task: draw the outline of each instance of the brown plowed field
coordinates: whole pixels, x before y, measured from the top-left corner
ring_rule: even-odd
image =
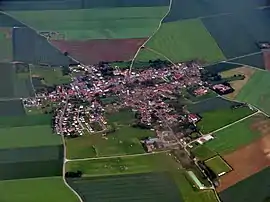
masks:
[[[265,69],[269,70],[270,72],[270,51],[268,50],[264,51],[263,50],[263,55],[264,59]]]
[[[139,39],[118,39],[102,40],[104,39],[99,40],[77,41],[51,40],[52,44],[56,47],[63,52],[68,52],[68,54],[79,61],[84,64],[95,64],[101,61],[111,62],[116,61],[128,61],[132,59],[138,49],[147,39],[145,38],[141,38]]]
[[[256,130],[263,134],[262,138],[250,144],[239,149],[234,152],[223,157],[227,162],[234,170],[230,172],[221,177],[220,180],[221,185],[217,189],[218,193],[226,189],[240,181],[241,181],[258,172],[265,168],[265,167],[270,166],[270,119],[265,119],[251,125],[251,130]]]

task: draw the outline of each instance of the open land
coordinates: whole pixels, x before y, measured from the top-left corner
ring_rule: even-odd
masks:
[[[213,151],[204,145],[201,145],[197,146],[191,150],[192,154],[196,156],[196,158],[201,159],[199,160],[204,161],[208,159],[217,155],[217,153]]]
[[[247,107],[238,107],[240,108],[230,109],[232,108],[218,110],[205,112],[203,113],[199,113],[202,118],[197,124],[201,131],[205,134],[213,132],[218,129],[235,122],[252,114],[255,112],[249,109],[251,108]]]
[[[267,49],[266,51],[263,51],[263,55],[265,67],[265,69],[270,71],[270,53]]]
[[[267,113],[270,113],[270,104],[269,106],[270,100],[270,96],[269,91],[270,85],[269,81],[270,77],[270,73],[262,71],[257,70],[242,89],[236,97],[236,99],[245,102],[249,103],[257,107]]]
[[[244,67],[241,67],[234,69],[222,72],[221,71],[221,76],[225,78],[228,77],[230,77],[236,75],[241,74],[245,76],[244,80],[239,80],[231,81],[230,83],[234,90],[235,91],[225,96],[231,99],[234,99],[245,85],[249,80],[255,72],[255,69],[243,66]]]
[[[3,201],[22,202],[32,202],[36,201],[43,202],[47,202],[48,200],[53,201],[59,201],[74,202],[78,202],[78,200],[74,194],[64,185],[61,177],[50,177],[46,178],[25,179],[19,180],[12,180],[0,181],[0,188],[1,198]]]
[[[19,116],[1,116],[0,119],[0,128],[17,127],[29,126],[42,125],[48,125],[51,123],[52,115],[38,114],[37,115]]]
[[[50,38],[54,39],[75,40],[104,39],[113,39],[136,38],[144,38],[150,36],[157,27],[161,18],[163,17],[168,9],[168,6],[162,7],[133,7],[111,8],[85,9],[81,10],[79,9],[73,10],[27,11],[18,11],[10,12],[11,15],[19,19],[30,26],[40,31],[42,35],[46,33],[54,32],[54,34],[49,34]]]
[[[215,174],[219,176],[220,175],[224,173],[226,173],[230,171],[231,171],[231,167],[221,158],[223,157],[218,156],[214,156],[216,157],[213,157],[205,161],[205,164],[211,169],[215,172]]]
[[[269,166],[270,166],[270,137],[269,133],[270,129],[270,121],[267,119],[260,119],[250,125],[250,130],[257,131],[263,136],[255,141],[250,142],[250,144],[241,147],[237,150],[224,156],[224,158],[233,169],[231,172],[221,177],[221,185],[218,189],[218,191],[222,191],[231,186],[242,180],[243,180]]]
[[[252,128],[253,124],[259,123],[264,121],[268,121],[266,117],[260,114],[259,115],[255,115],[242,121],[237,123],[214,134],[214,139],[210,141],[205,144],[209,149],[214,151],[218,153],[223,156],[236,150],[239,148],[249,144],[258,139],[263,135],[261,132]]]
[[[240,202],[252,202],[256,201],[261,202],[267,202],[270,196],[269,190],[269,186],[270,186],[268,178],[270,174],[270,169],[269,167],[251,176],[244,180],[239,182],[233,186],[219,193],[220,196],[222,201],[227,202],[235,201]]]
[[[51,43],[64,53],[65,51],[74,58],[80,61],[84,64],[96,64],[102,61],[106,62],[123,61],[128,61],[132,59],[138,49],[146,40],[146,38],[136,38],[132,39],[121,39],[99,40],[75,41],[53,40]]]
[[[0,131],[0,148],[9,148],[28,147],[34,146],[51,145],[57,145],[61,143],[60,138],[60,137],[53,134],[50,125],[43,125],[39,126],[27,126],[23,127],[1,128]]]
[[[13,99],[15,100],[8,100],[0,101],[0,115],[3,116],[21,116],[25,115],[25,111],[23,105],[22,100],[18,99],[19,100],[15,99],[17,100]]]
[[[0,51],[0,62],[8,62],[12,60],[12,46],[11,31],[10,29],[0,28],[0,42],[1,46]]]
[[[200,20],[196,19],[197,20],[192,20],[180,21],[169,23],[164,23],[161,27],[157,34],[146,44],[146,47],[150,48],[169,58],[171,60],[175,62],[186,61],[194,59],[199,59],[203,61],[209,62],[213,62],[225,59],[221,51],[214,40],[208,32]],[[157,59],[161,57],[149,51],[145,51],[142,49],[136,59],[138,61],[145,61]]]
[[[230,62],[245,65],[250,67],[251,68],[258,69],[262,69],[264,70],[266,68],[266,64],[264,56],[262,52],[259,52],[255,53],[249,54],[245,56],[240,56],[234,59],[227,61]]]

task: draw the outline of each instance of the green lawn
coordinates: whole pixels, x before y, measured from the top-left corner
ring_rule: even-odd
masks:
[[[246,145],[249,144],[257,139],[261,136],[260,132],[251,129],[250,125],[254,122],[255,117],[259,117],[256,115],[253,117],[251,117],[229,127],[214,134],[215,137],[216,138],[206,143],[205,144],[208,148],[220,154],[221,156],[226,154],[232,152],[238,148]]]
[[[269,83],[270,78],[270,74],[269,72],[261,71],[257,70],[248,81],[247,83],[241,90],[238,94],[236,98],[238,100],[249,103],[259,108],[265,112],[269,114],[270,114],[270,90],[269,92],[270,86],[270,81]]]
[[[215,41],[199,19],[194,19],[190,20],[186,20],[167,23],[164,23],[158,32],[145,46],[148,47],[166,56],[171,60],[175,62],[186,61],[194,59],[199,59],[203,60],[207,62],[213,62],[226,59],[225,58],[222,52],[219,48]],[[157,59],[159,58],[159,56],[143,48],[136,59],[138,61],[145,61]]]
[[[196,147],[191,150],[192,154],[196,156],[199,159],[203,161],[212,157],[216,155],[217,153],[213,151],[204,145],[200,145]]]
[[[65,84],[66,83],[70,83],[71,81],[71,79],[69,75],[63,75],[62,70],[60,67],[52,68],[54,67],[47,67],[31,66],[31,73],[32,77],[39,77],[44,78],[44,83],[49,86]]]
[[[24,11],[14,11],[9,13],[32,27],[40,31],[56,31],[65,36],[65,39],[70,40],[100,39],[123,38],[142,38],[150,36],[158,26],[161,19],[169,9],[166,5],[162,7],[132,7],[110,8],[85,9],[69,10]]]
[[[239,107],[241,108],[233,109],[229,108],[225,109],[211,111],[205,112],[200,114],[202,118],[200,122],[197,124],[200,129],[202,133],[206,134],[214,131],[225,126],[241,119],[253,113],[255,113],[248,107]]]
[[[124,126],[116,130],[116,132],[108,134],[109,135],[105,138],[100,134],[86,134],[80,137],[72,139],[66,139],[67,147],[67,156],[72,159],[76,158],[97,157],[104,156],[131,154],[144,153],[144,149],[139,141],[142,137],[154,136],[153,131],[136,128]]]
[[[39,146],[42,146],[57,145],[61,144],[61,140],[60,136],[57,135],[52,133],[52,130],[50,125],[41,125],[39,126],[27,126],[23,127],[1,128],[0,131],[0,149],[9,148],[31,147]]]
[[[164,153],[160,154],[154,154],[142,156],[132,157],[128,157],[108,159],[102,159],[86,161],[68,162],[66,166],[68,171],[75,171],[80,170],[87,176],[96,176],[128,174],[142,173],[155,172],[161,172],[166,171],[172,176],[180,191],[182,196],[186,202],[192,202],[196,201],[205,202],[215,202],[217,201],[214,194],[212,190],[199,191],[193,188],[191,183],[188,179],[184,170],[182,170],[180,165],[170,156],[167,154]]]
[[[106,115],[106,117],[108,121],[108,123],[115,123],[117,125],[127,125],[132,124],[133,120],[134,122],[135,117],[135,113],[130,110],[132,109],[122,109],[117,112],[109,114]]]
[[[205,164],[211,169],[218,175],[225,172],[226,173],[232,170],[228,164],[219,156],[215,156],[215,157],[209,159],[205,161]]]
[[[63,181],[61,177],[51,177],[49,178],[40,178],[30,179],[14,180],[10,180],[0,181],[0,191],[1,201],[6,202],[43,202],[54,201],[77,202],[79,201],[75,195],[65,186]]]

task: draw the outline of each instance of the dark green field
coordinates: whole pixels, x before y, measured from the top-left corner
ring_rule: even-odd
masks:
[[[220,193],[221,200],[224,202],[230,202],[234,201],[239,202],[268,202],[270,197],[270,183],[269,179],[270,173],[270,168],[268,167],[256,174],[242,181],[231,187]]]
[[[196,147],[191,150],[192,154],[202,161],[204,161],[216,155],[217,155],[217,153],[213,151],[204,145],[200,145]]]
[[[218,63],[206,66],[204,68],[209,71],[214,73],[218,73],[229,70],[237,68],[242,66],[243,65],[233,64],[232,64],[224,62],[219,62],[221,63]]]
[[[260,53],[255,54],[248,56],[243,57],[231,60],[229,62],[242,64],[245,65],[258,68],[265,69],[265,63],[263,53],[260,52]]]
[[[103,177],[89,178],[85,178],[70,180],[68,181],[71,186],[82,196],[85,202],[121,202],[132,201],[155,202],[162,202],[166,201],[173,202],[181,202],[183,201],[177,187],[173,181],[169,176],[164,173],[148,173],[146,174],[141,174],[118,176]]]
[[[11,34],[11,30],[9,29],[0,28],[0,62],[10,62],[12,59],[12,43]]]
[[[229,101],[224,99],[220,97],[216,97],[211,99],[210,99],[196,103],[197,104],[192,104],[188,105],[188,110],[192,113],[204,113],[210,111],[220,110],[224,109],[228,109],[237,104],[238,104],[237,102]]]
[[[20,100],[8,100],[4,101],[0,101],[0,116],[21,116],[25,115],[25,112],[22,101]]]

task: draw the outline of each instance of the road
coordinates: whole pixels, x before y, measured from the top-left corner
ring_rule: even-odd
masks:
[[[67,161],[66,154],[66,149],[67,151],[66,147],[65,138],[63,132],[63,121],[64,115],[68,105],[68,101],[69,97],[67,96],[66,98],[65,105],[63,109],[62,113],[59,119],[59,124],[60,134],[61,136],[64,149],[64,157],[63,157],[64,159],[62,171],[62,177],[65,185],[77,196],[80,201],[81,202],[83,202],[82,198],[80,196],[67,182],[65,178],[65,172],[66,174],[65,165]]]
[[[132,60],[131,63],[130,67],[129,72],[131,72],[134,62],[141,49],[151,40],[153,36],[155,36],[157,32],[158,32],[162,25],[162,22],[167,16],[170,12],[171,11],[172,3],[173,0],[170,0],[169,5],[169,6],[168,10],[160,21],[158,26],[157,28],[147,40],[139,47]]]
[[[66,159],[66,162],[79,161],[97,160],[98,159],[105,159],[120,158],[125,158],[132,157],[145,156],[157,154],[161,153],[165,153],[169,151],[164,150],[162,151],[161,151],[150,153],[145,153],[133,154],[123,155],[111,156],[99,157],[87,158],[71,159]]]

